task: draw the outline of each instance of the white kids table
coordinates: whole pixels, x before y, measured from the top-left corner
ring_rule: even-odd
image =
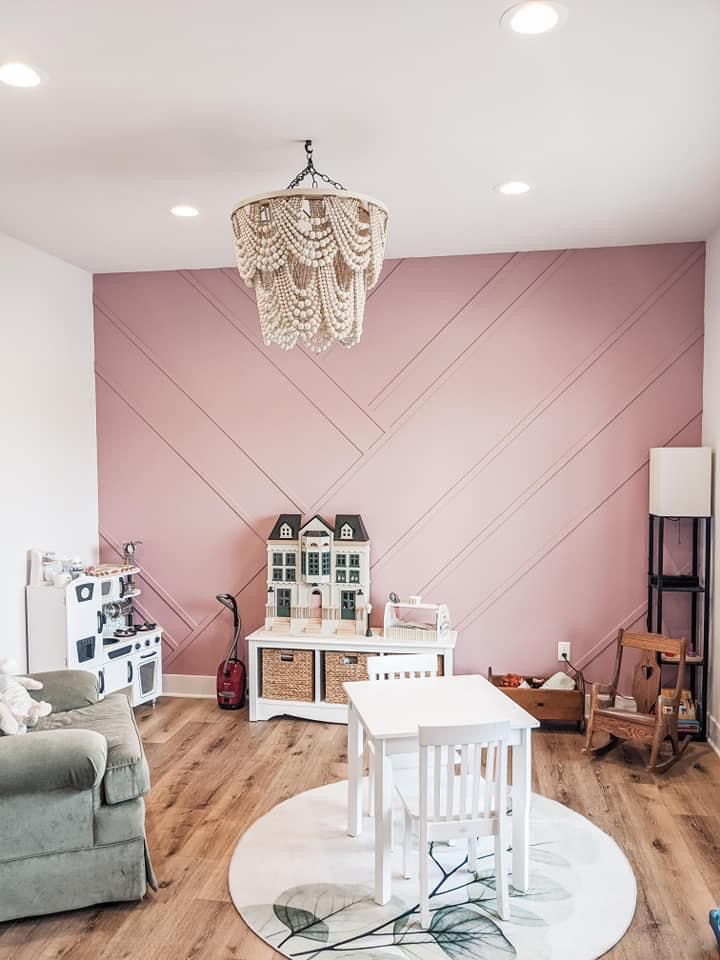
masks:
[[[539,726],[538,721],[483,677],[475,675],[375,682],[361,681],[344,683],[348,698],[348,763],[349,769],[348,834],[359,837],[362,830],[362,794],[364,735],[373,742],[375,789],[374,803],[375,859],[375,902],[386,904],[391,896],[391,851],[392,779],[388,758],[395,753],[408,753],[417,750],[417,727],[427,725],[463,725],[509,721],[512,729],[512,872],[513,886],[520,891],[527,891],[529,882],[529,817],[531,786],[531,730]]]

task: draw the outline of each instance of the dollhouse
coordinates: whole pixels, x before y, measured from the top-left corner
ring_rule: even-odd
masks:
[[[270,630],[274,627],[293,634],[316,633],[325,636],[337,633],[364,634],[367,624],[370,578],[370,541],[361,516],[356,514],[337,515],[333,525],[317,514],[304,524],[300,514],[281,514],[277,519],[267,540],[267,594],[265,627]]]

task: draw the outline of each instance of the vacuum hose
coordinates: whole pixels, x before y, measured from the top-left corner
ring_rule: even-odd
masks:
[[[241,630],[241,619],[238,612],[236,599],[233,595],[226,593],[216,595],[216,599],[233,613],[233,621],[234,625],[233,638],[227,650],[223,666],[223,672],[225,676],[229,675],[228,665],[231,659],[237,659],[237,651]]]

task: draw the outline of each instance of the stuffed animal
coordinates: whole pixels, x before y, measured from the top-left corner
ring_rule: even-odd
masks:
[[[35,726],[39,718],[49,715],[52,709],[51,704],[44,701],[35,701],[27,691],[42,689],[43,683],[27,677],[11,675],[16,665],[8,658],[0,658],[0,733],[11,735],[26,733],[28,728]]]

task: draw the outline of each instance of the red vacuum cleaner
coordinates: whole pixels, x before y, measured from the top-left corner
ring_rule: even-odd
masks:
[[[216,599],[233,613],[233,637],[224,660],[218,667],[217,676],[217,701],[220,708],[227,709],[239,709],[245,706],[246,688],[246,666],[238,657],[238,646],[241,629],[241,621],[238,611],[235,596],[226,593],[217,595]]]

